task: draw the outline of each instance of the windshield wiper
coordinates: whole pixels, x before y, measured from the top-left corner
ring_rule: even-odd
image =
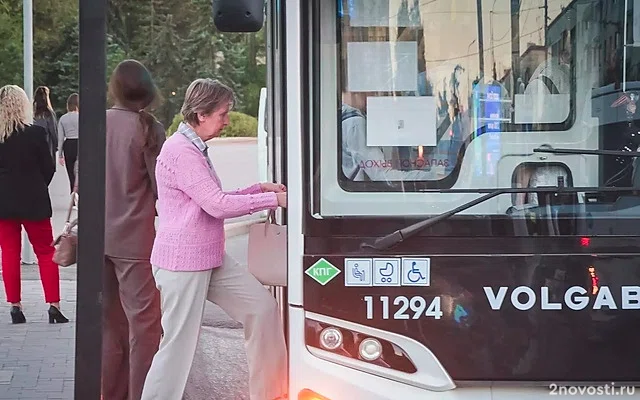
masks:
[[[539,153],[562,154],[596,155],[599,155],[629,157],[640,157],[640,152],[636,151],[608,150],[601,150],[579,149],[544,147],[534,148],[532,152]]]
[[[639,190],[638,188],[630,187],[559,187],[547,186],[545,187],[521,188],[509,188],[497,189],[448,211],[410,225],[404,228],[395,231],[375,240],[373,244],[363,243],[360,247],[378,250],[380,251],[389,249],[416,235],[421,231],[449,218],[454,215],[493,198],[503,194],[528,193],[564,193],[599,192],[630,192]],[[442,191],[443,194],[448,191]]]
[[[518,189],[498,189],[461,205],[453,209],[438,215],[426,219],[393,232],[375,240],[374,244],[363,244],[363,247],[367,247],[379,250],[385,250],[390,248],[417,234],[421,231],[436,224],[441,221],[446,219],[460,212],[470,208],[502,194],[509,193],[513,190]]]

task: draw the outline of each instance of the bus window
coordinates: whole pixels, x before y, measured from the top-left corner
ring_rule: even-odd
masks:
[[[624,22],[623,2],[601,10],[590,1],[562,0],[544,7],[544,2],[481,1],[461,0],[453,2],[337,0],[338,10],[320,8],[318,74],[319,102],[314,107],[322,123],[315,153],[321,196],[326,196],[320,215],[409,213],[415,215],[443,212],[474,198],[459,193],[502,188],[528,188],[561,184],[575,187],[628,186],[635,182],[635,159],[625,156],[540,154],[539,149],[637,150],[633,131],[637,117],[635,105],[640,97],[639,49],[631,47],[624,51],[622,34],[606,21]],[[499,196],[486,211],[504,214],[511,206],[540,205],[539,195]],[[391,211],[389,205],[403,203],[402,209]]]
[[[340,136],[342,181],[368,182],[411,181],[437,182],[437,187],[452,186],[458,177],[452,175],[462,161],[464,143],[486,134],[481,146],[474,146],[472,174],[495,176],[505,145],[522,143],[520,135],[501,135],[513,131],[565,131],[571,128],[571,113],[575,109],[571,95],[576,89],[572,77],[574,41],[570,32],[561,31],[556,25],[566,25],[569,14],[557,9],[547,33],[541,17],[543,9],[527,5],[518,10],[520,39],[512,42],[513,31],[511,2],[507,0],[492,1],[493,7],[474,15],[475,1],[456,2],[456,7],[449,2],[380,2],[372,3],[361,1],[345,1],[339,21],[338,60],[341,115],[338,131]],[[478,37],[477,19],[481,19],[484,30],[482,38]],[[513,57],[514,45],[520,56]]]

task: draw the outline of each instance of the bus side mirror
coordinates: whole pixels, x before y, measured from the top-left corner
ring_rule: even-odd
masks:
[[[264,21],[264,0],[213,0],[213,15],[214,23],[218,30],[225,32],[257,32],[262,28]]]

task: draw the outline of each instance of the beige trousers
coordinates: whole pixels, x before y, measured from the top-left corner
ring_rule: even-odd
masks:
[[[225,254],[222,266],[209,271],[179,272],[153,268],[154,277],[161,294],[162,322],[164,334],[146,379],[141,400],[181,400],[194,358],[203,317],[205,300],[209,300],[222,308],[230,317],[243,324],[249,368],[250,400],[272,400],[287,393],[287,353],[282,324],[277,304],[273,296],[247,270],[230,256]]]

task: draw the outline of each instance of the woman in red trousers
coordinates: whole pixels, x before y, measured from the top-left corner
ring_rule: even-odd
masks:
[[[14,324],[26,322],[21,303],[21,233],[24,226],[37,258],[46,302],[50,304],[48,312],[50,323],[65,323],[69,321],[60,311],[60,301],[59,268],[52,260],[54,252],[52,227],[51,223],[52,211],[48,188],[55,171],[55,164],[51,158],[45,129],[32,124],[32,107],[25,92],[17,86],[9,85],[0,88],[0,240],[2,275],[7,300],[11,305],[11,317]]]

